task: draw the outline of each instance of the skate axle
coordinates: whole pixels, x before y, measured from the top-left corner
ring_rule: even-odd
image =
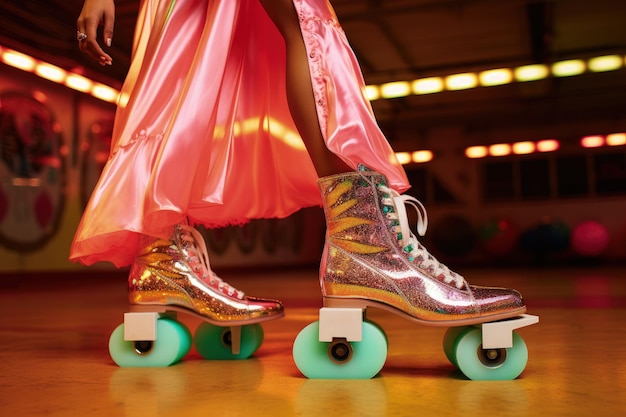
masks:
[[[483,323],[476,326],[482,328],[482,345],[483,349],[492,349],[509,348],[513,347],[513,331],[517,329],[535,324],[539,322],[539,316],[524,314],[517,317],[509,319],[493,322]]]

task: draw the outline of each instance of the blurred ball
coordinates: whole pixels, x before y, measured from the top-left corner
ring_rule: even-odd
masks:
[[[432,237],[434,246],[444,255],[456,257],[465,255],[473,249],[475,242],[475,234],[473,228],[467,220],[459,216],[448,216],[443,218],[435,224]]]
[[[610,240],[610,236],[606,227],[597,221],[589,220],[580,223],[572,229],[571,242],[571,249],[578,255],[586,257],[597,257],[602,255],[608,248]]]
[[[509,255],[514,251],[518,244],[519,236],[518,230],[511,221],[504,219],[492,219],[483,225],[479,230],[479,236],[482,247],[488,254],[501,257]]]
[[[530,252],[540,253],[555,252],[569,248],[570,234],[570,229],[564,222],[557,220],[546,219],[539,224],[525,231],[521,236],[520,243],[523,249]]]

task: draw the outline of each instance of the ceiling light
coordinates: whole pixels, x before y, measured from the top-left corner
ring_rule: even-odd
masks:
[[[398,161],[401,165],[405,165],[411,162],[411,154],[408,152],[396,152],[395,155]]]
[[[372,101],[377,100],[380,98],[380,91],[378,87],[373,85],[369,85],[365,87],[365,91],[364,94],[368,101]]]
[[[503,68],[504,69],[497,69],[482,71],[479,75],[480,84],[483,86],[494,86],[506,84],[512,82],[513,78],[511,70]]]
[[[488,155],[487,147],[483,146],[472,146],[465,149],[465,155],[469,158],[482,158]]]
[[[489,146],[488,150],[490,155],[493,156],[505,156],[510,154],[511,152],[511,146],[512,145],[503,143],[501,144],[494,144]]]
[[[428,77],[430,78],[425,78],[414,80],[412,84],[412,89],[414,94],[430,94],[439,92],[443,91],[444,87],[443,80],[439,77]]]
[[[41,77],[48,80],[59,83],[63,81],[68,73],[65,70],[53,65],[45,63],[38,63],[35,69],[35,73]]]
[[[433,159],[433,155],[432,151],[428,150],[418,150],[420,151],[416,151],[411,154],[411,158],[414,163],[423,163],[431,161]]]
[[[546,78],[549,74],[548,68],[542,64],[533,64],[531,65],[522,66],[515,68],[514,73],[515,79],[520,82],[534,81]]]
[[[558,141],[554,139],[544,139],[546,140],[541,140],[536,143],[536,147],[537,151],[542,152],[550,152],[555,151],[559,149],[560,145]]]
[[[88,92],[92,88],[93,82],[90,80],[80,75],[76,74],[69,74],[66,78],[65,85],[75,90],[82,92]]]
[[[529,154],[534,152],[536,147],[534,142],[528,141],[523,141],[521,142],[517,142],[512,145],[512,150],[514,154],[519,154],[517,155],[525,154]]]
[[[395,98],[408,96],[411,92],[411,88],[409,82],[401,81],[396,82],[392,82],[381,85],[380,88],[381,96],[384,98]]]
[[[610,134],[606,136],[606,144],[610,146],[614,146],[625,145],[626,143],[626,133],[613,133],[615,134]]]
[[[476,87],[478,83],[477,79],[476,74],[472,73],[461,73],[448,76],[445,80],[446,88],[449,90],[457,90],[468,89]]]
[[[564,77],[578,75],[584,73],[585,69],[585,64],[583,60],[577,59],[571,59],[573,60],[568,60],[557,62],[552,65],[552,72],[554,76],[560,77]]]
[[[587,148],[593,148],[600,147],[604,145],[604,137],[599,135],[589,135],[591,136],[586,136],[582,138],[581,137],[580,143],[582,147]]]
[[[588,64],[589,70],[593,72],[598,72],[611,71],[616,70],[622,67],[623,63],[622,58],[618,55],[607,55],[589,59]]]
[[[33,58],[27,55],[14,51],[10,50],[6,50],[2,55],[2,61],[6,64],[25,71],[31,71],[35,68],[36,62]]]
[[[118,99],[119,93],[118,91],[108,86],[101,84],[95,84],[91,91],[92,96],[107,102],[115,103]]]

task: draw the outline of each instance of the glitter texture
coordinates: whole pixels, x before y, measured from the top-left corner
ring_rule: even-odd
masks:
[[[429,255],[410,232],[413,241],[410,245],[402,246],[404,233],[399,232],[397,225],[407,220],[398,219],[398,214],[406,216],[404,209],[399,210],[390,196],[386,178],[375,172],[366,170],[323,178],[319,181],[327,224],[326,240],[320,268],[320,279],[325,305],[334,307],[349,306],[375,306],[388,309],[414,320],[431,324],[449,325],[460,322],[468,324],[515,316],[524,312],[525,308],[521,295],[514,290],[473,286]],[[414,250],[419,247],[419,254]]]
[[[145,238],[139,253],[131,268],[128,282],[130,303],[134,305],[167,306],[181,307],[200,316],[207,321],[219,325],[231,325],[253,323],[278,318],[284,314],[282,304],[274,300],[266,300],[247,296],[223,281],[210,270],[206,248],[200,234],[189,225],[178,225],[169,240]]]

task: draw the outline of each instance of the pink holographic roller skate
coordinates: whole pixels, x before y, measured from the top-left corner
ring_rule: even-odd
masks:
[[[424,235],[427,225],[426,211],[419,201],[391,190],[384,175],[364,169],[358,172],[323,178],[319,181],[327,224],[326,240],[320,268],[320,281],[324,304],[318,320],[301,331],[294,342],[293,355],[298,369],[308,378],[337,379],[364,379],[373,377],[382,369],[387,357],[387,338],[380,327],[366,319],[366,310],[370,307],[386,310],[418,324],[449,327],[444,339],[444,350],[449,360],[470,379],[515,379],[524,369],[529,357],[524,340],[512,330],[539,322],[538,317],[525,314],[526,308],[520,294],[515,290],[468,285],[464,278],[436,260],[420,243],[409,229],[405,205],[410,203],[418,212],[418,234]]]
[[[200,234],[193,227],[183,224],[176,227],[170,239],[145,238],[139,253],[131,268],[128,280],[129,297],[131,312],[125,314],[124,323],[118,326],[110,336],[109,349],[112,358],[121,367],[147,367],[168,366],[177,362],[190,351],[192,340],[191,333],[185,325],[177,320],[177,313],[189,314],[202,320],[193,337],[194,348],[206,359],[244,359],[250,357],[260,346],[263,340],[263,330],[260,323],[282,317],[284,313],[282,304],[278,301],[261,299],[247,296],[220,279],[210,268],[205,244]]]

